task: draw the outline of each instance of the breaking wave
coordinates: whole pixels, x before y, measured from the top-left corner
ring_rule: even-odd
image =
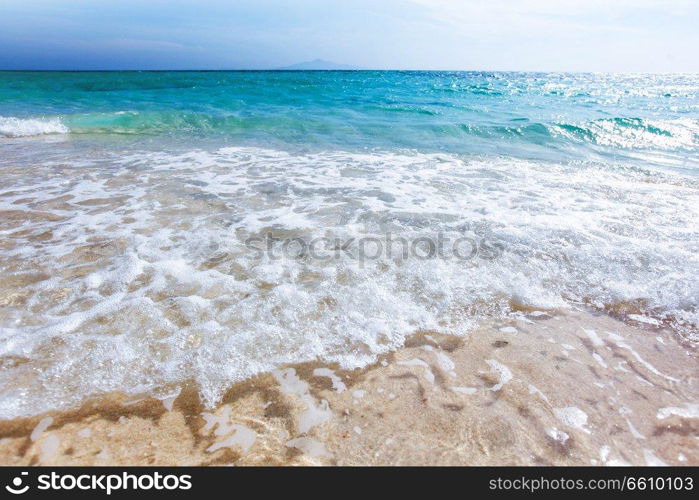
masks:
[[[12,138],[36,136],[54,134],[68,134],[70,130],[59,118],[39,119],[33,118],[25,119],[13,117],[0,117],[0,136]]]

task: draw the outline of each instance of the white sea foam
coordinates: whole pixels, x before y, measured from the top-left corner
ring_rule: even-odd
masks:
[[[347,370],[369,364],[419,330],[467,332],[485,318],[510,318],[512,301],[545,311],[579,302],[603,304],[643,300],[651,314],[675,318],[691,332],[698,322],[699,264],[697,257],[699,207],[696,183],[668,176],[596,166],[547,164],[507,159],[476,159],[442,154],[333,152],[302,154],[255,148],[229,148],[180,154],[139,152],[126,155],[62,157],[24,169],[6,169],[0,194],[1,221],[0,322],[0,356],[21,361],[0,372],[0,417],[6,418],[75,405],[88,395],[112,391],[140,394],[197,380],[205,404],[214,406],[231,383],[287,364],[321,359]],[[259,255],[245,246],[245,239],[269,232],[278,238],[337,238],[384,237],[386,233],[412,239],[440,233],[452,239],[463,235],[502,244],[502,254],[494,259],[400,259],[383,255],[362,261],[345,256],[327,260]]]
[[[499,378],[498,383],[491,387],[490,390],[494,391],[498,391],[513,378],[511,370],[506,366],[496,361],[491,359],[484,360],[491,368],[490,374],[491,373],[497,374]]]
[[[577,125],[571,129],[560,125],[553,125],[549,127],[553,134],[579,140],[590,140],[598,145],[622,148],[653,149],[657,151],[685,148],[695,149],[699,133],[699,122],[691,119],[665,120],[617,119],[615,120],[603,119]]]
[[[67,134],[71,130],[57,118],[41,119],[30,118],[26,119],[22,119],[14,117],[4,117],[0,116],[0,137],[8,137],[12,138],[54,134]]]
[[[669,466],[666,462],[660,458],[656,456],[653,450],[645,449],[643,451],[644,458],[647,466]]]
[[[323,443],[311,437],[300,437],[286,442],[286,446],[296,448],[311,457],[332,456],[332,454],[328,452]]]
[[[559,420],[567,426],[576,429],[582,430],[588,433],[591,432],[586,428],[588,421],[588,415],[580,409],[576,407],[567,407],[563,408],[554,408],[554,414]]]
[[[676,407],[665,407],[658,410],[657,415],[657,419],[665,419],[671,416],[675,415],[684,418],[699,418],[699,404],[695,403],[687,403],[684,408]]]
[[[346,386],[339,376],[338,376],[331,370],[327,368],[316,368],[313,372],[314,376],[326,377],[330,379],[332,386],[333,390],[340,392],[344,392],[347,388]]]
[[[460,394],[472,395],[477,393],[478,392],[477,388],[469,387],[451,386],[450,389],[455,392],[462,393]]]
[[[33,441],[37,441],[43,433],[53,422],[53,417],[46,417],[41,420],[33,430],[29,438]]]
[[[434,374],[431,369],[429,365],[424,361],[420,359],[412,359],[410,360],[400,361],[396,364],[403,366],[416,366],[424,368],[424,375],[425,379],[429,381],[430,383],[434,383],[435,379]]]

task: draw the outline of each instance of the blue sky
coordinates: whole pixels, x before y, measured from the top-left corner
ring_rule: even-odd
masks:
[[[248,1],[138,0],[0,0],[0,69],[266,69],[318,58],[365,68],[578,71],[678,71],[699,72],[699,0],[252,0]]]

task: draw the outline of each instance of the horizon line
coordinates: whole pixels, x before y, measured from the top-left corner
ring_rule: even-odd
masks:
[[[14,69],[6,69],[0,68],[0,72],[58,72],[81,73],[108,72],[284,72],[288,73],[309,72],[427,72],[444,72],[485,73],[555,73],[578,74],[699,74],[699,71],[607,71],[579,70],[575,71],[567,70],[538,70],[466,69],[377,69],[366,68],[346,69],[295,69],[273,68],[260,68],[256,69],[248,68],[212,69],[191,68],[185,69],[66,69],[32,69],[26,68]]]

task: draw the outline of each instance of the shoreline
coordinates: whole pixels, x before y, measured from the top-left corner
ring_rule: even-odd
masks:
[[[4,465],[604,465],[699,465],[699,386],[697,349],[667,329],[636,328],[606,315],[580,311],[534,312],[516,320],[486,322],[463,337],[435,332],[421,332],[411,336],[403,347],[379,358],[379,362],[362,369],[344,371],[320,362],[291,365],[232,385],[216,409],[204,409],[193,384],[184,384],[177,396],[162,400],[113,394],[92,399],[77,409],[0,422],[0,462]]]

